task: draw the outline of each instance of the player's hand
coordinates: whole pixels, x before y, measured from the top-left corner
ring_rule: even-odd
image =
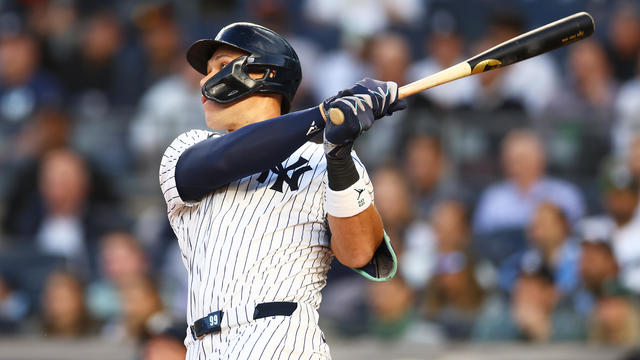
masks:
[[[351,87],[340,92],[337,97],[350,96],[369,96],[372,101],[372,106],[375,120],[379,119],[396,111],[402,110],[407,107],[407,101],[404,99],[398,99],[398,86],[395,82],[389,81],[385,82],[368,78],[364,78]]]
[[[352,144],[361,133],[371,128],[375,119],[372,105],[373,99],[367,95],[355,95],[351,96],[335,97],[328,99],[323,102],[322,107],[328,119],[328,111],[332,108],[337,108],[341,110],[344,115],[344,121],[341,125],[336,125],[330,121],[327,121],[324,131],[325,141],[335,145],[341,145]]]

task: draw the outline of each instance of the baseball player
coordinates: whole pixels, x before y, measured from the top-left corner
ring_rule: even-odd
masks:
[[[298,56],[286,40],[268,28],[248,23],[236,23],[223,28],[215,38],[196,41],[187,52],[187,61],[202,74],[202,99],[207,126],[216,131],[192,130],[177,137],[163,155],[160,170],[160,181],[171,225],[178,239],[189,280],[187,347],[187,359],[329,359],[330,353],[318,324],[318,309],[332,256],[370,279],[381,281],[391,278],[396,271],[396,258],[373,201],[373,189],[365,169],[352,150],[354,140],[376,120],[406,106],[405,100],[398,100],[396,83],[365,79],[314,108],[289,113],[290,104],[302,77]],[[328,110],[335,107],[344,112],[344,121],[340,126],[328,121]],[[323,131],[324,145],[309,141]]]

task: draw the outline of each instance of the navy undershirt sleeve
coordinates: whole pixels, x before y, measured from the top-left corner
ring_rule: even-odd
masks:
[[[301,146],[312,138],[318,131],[324,127],[324,121],[318,108],[314,107],[245,126],[224,136],[205,140],[190,147],[181,155],[176,165],[175,176],[177,189],[181,198],[186,201],[198,201],[208,193],[235,180],[269,169],[286,159]]]

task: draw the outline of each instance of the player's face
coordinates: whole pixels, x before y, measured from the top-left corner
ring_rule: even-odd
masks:
[[[247,115],[260,109],[260,96],[250,96],[235,102],[227,104],[219,104],[202,96],[201,100],[203,104],[207,126],[216,130],[225,130],[232,131],[249,124],[251,117]],[[225,66],[237,58],[241,56],[247,55],[247,53],[229,46],[221,46],[213,54],[207,64],[207,70],[208,74],[200,81],[200,86],[204,86],[205,82],[217,73]],[[254,78],[261,78],[262,74],[252,74],[250,76]]]

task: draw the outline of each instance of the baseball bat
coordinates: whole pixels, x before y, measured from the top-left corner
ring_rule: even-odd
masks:
[[[506,41],[467,60],[452,66],[439,72],[403,86],[398,89],[398,98],[404,98],[430,88],[471,75],[480,73],[510,65],[517,62],[542,54],[585,38],[593,34],[595,28],[593,18],[587,12],[580,12],[564,18],[535,29]],[[342,124],[345,116],[339,108],[330,108],[329,113],[330,121],[336,125]]]

